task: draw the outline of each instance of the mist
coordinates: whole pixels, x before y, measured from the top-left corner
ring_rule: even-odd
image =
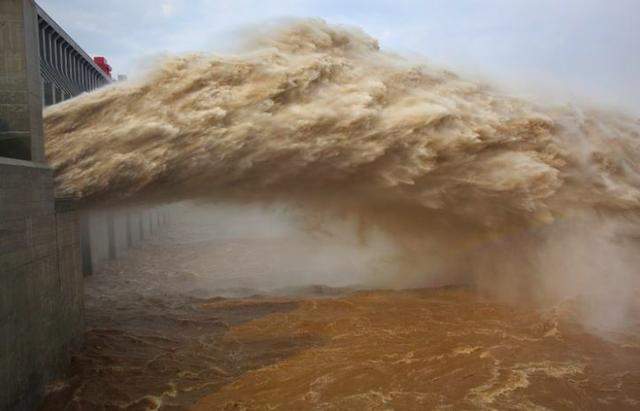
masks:
[[[175,222],[190,228],[194,241],[215,244],[210,250],[200,250],[196,265],[201,268],[195,274],[197,282],[192,285],[201,293],[229,295],[265,294],[278,295],[311,292],[335,292],[383,287],[396,287],[393,260],[397,252],[393,243],[380,232],[368,234],[366,240],[359,238],[355,221],[315,221],[303,212],[285,204],[272,205],[186,202],[176,206]]]
[[[377,40],[356,27],[333,26],[319,19],[285,21],[243,34],[240,51],[227,55],[195,54],[166,58],[160,67],[139,81],[110,87],[50,108],[46,111],[47,155],[56,172],[57,191],[81,198],[86,205],[190,200],[227,203],[229,207],[212,212],[213,219],[228,222],[210,232],[297,239],[295,247],[264,252],[269,275],[246,286],[273,289],[287,285],[370,286],[404,288],[462,284],[474,286],[490,297],[547,306],[586,296],[605,294],[607,298],[589,299],[606,320],[589,315],[586,322],[623,324],[625,316],[639,303],[633,294],[620,292],[636,287],[633,253],[640,209],[639,126],[636,120],[620,112],[579,106],[558,107],[515,97],[491,86],[381,49]],[[286,206],[285,214],[264,215],[243,206]],[[233,207],[248,213],[239,217]]]
[[[135,76],[141,66],[148,66],[149,56],[200,51],[228,52],[237,39],[238,26],[261,25],[275,18],[316,16],[335,23],[359,26],[379,40],[382,48],[428,59],[429,63],[448,67],[459,73],[482,77],[508,89],[513,94],[564,104],[585,103],[625,110],[636,117],[640,116],[639,94],[640,48],[637,17],[640,13],[640,5],[635,0],[619,0],[612,2],[601,0],[485,1],[463,0],[453,3],[441,0],[388,2],[383,0],[335,2],[309,0],[290,2],[267,0],[258,8],[250,1],[223,2],[208,0],[139,0],[133,3],[120,0],[95,5],[87,11],[83,0],[40,0],[41,4],[87,49],[96,54],[108,56],[117,72]]]

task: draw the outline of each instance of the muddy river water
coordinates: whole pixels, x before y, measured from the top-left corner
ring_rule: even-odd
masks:
[[[122,259],[105,265],[86,281],[86,341],[84,350],[74,357],[71,376],[50,386],[44,410],[163,410],[364,409],[383,410],[398,409],[600,409],[623,410],[640,409],[640,322],[628,329],[604,335],[584,329],[574,318],[576,300],[544,309],[496,302],[481,298],[472,288],[452,287],[403,290],[376,290],[323,285],[321,276],[315,284],[306,279],[289,288],[281,287],[277,276],[305,270],[305,257],[293,262],[279,258],[293,247],[302,247],[310,257],[314,247],[275,237],[212,236],[206,227],[173,225]]]
[[[137,81],[119,83],[48,108],[45,113],[46,157],[54,170],[57,195],[81,198],[84,208],[184,201],[233,206],[213,218],[195,217],[176,223],[122,259],[99,267],[86,283],[86,345],[74,358],[70,378],[51,385],[45,409],[91,410],[398,409],[640,409],[640,252],[640,128],[637,118],[610,110],[568,104],[558,107],[508,96],[501,88],[469,80],[421,59],[394,54],[361,30],[310,19],[285,21],[241,34],[232,43],[247,45],[230,54],[167,56]],[[234,214],[238,206],[286,206],[292,220],[305,219],[299,236],[284,223]],[[328,232],[325,220],[337,220]]]

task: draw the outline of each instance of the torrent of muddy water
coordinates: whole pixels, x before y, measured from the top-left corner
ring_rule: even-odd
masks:
[[[98,405],[184,407],[197,401],[199,409],[238,408],[505,408],[633,408],[639,406],[639,310],[640,121],[620,113],[585,107],[548,107],[506,96],[490,86],[467,81],[447,71],[419,64],[380,50],[376,41],[362,32],[313,20],[288,22],[251,35],[236,55],[193,55],[170,58],[143,79],[109,87],[49,108],[45,114],[47,156],[55,169],[58,192],[80,197],[86,207],[185,200],[226,205],[285,205],[311,240],[243,237],[212,240],[180,232],[140,251],[126,261],[109,266],[88,284],[88,347],[77,359],[75,381],[52,391],[56,401],[94,408]],[[276,290],[278,285],[356,285],[331,298]],[[350,248],[324,245],[321,252],[314,241],[324,234],[341,246],[346,231]],[[196,276],[208,267],[216,273],[205,281]],[[245,296],[240,291],[254,287],[261,296]],[[346,271],[358,281],[335,281]],[[276,257],[270,260],[250,257],[252,252]],[[334,293],[334,288],[315,287],[317,293]],[[380,287],[391,291],[363,291]]]
[[[255,218],[247,210],[222,220],[226,212],[211,212],[209,217],[189,209],[189,216],[177,217],[166,231],[122,260],[108,264],[86,280],[86,313],[87,329],[85,350],[74,357],[71,378],[52,385],[44,410],[249,409],[536,409],[636,409],[640,404],[640,312],[634,312],[635,326],[603,337],[586,329],[577,319],[578,299],[544,309],[498,302],[480,297],[472,288],[462,286],[403,290],[367,290],[367,278],[357,271],[361,265],[382,264],[372,254],[355,261],[328,248],[335,237],[311,237],[297,232],[276,219]],[[342,239],[343,247],[354,255],[368,253]],[[332,263],[322,266],[313,263],[324,258]],[[239,217],[251,227],[239,224]]]

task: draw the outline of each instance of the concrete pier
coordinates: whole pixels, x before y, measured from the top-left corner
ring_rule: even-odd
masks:
[[[1,0],[0,5],[0,156],[42,162],[44,158],[42,115],[42,101],[37,26],[37,16],[32,0]]]
[[[42,397],[46,384],[64,374],[70,359],[71,352],[81,344],[83,328],[82,279],[77,214],[69,204],[57,206],[54,200],[51,169],[39,164],[0,158],[0,410],[29,410],[34,408]]]
[[[48,384],[65,375],[73,350],[81,347],[83,332],[83,273],[88,276],[100,262],[123,257],[127,250],[151,235],[156,210],[136,210],[132,212],[84,211],[80,216],[73,199],[54,199],[53,170],[45,163],[42,119],[43,83],[41,77],[41,56],[52,57],[39,47],[39,41],[50,37],[52,24],[32,0],[0,0],[0,410],[37,410]],[[90,89],[99,86],[94,82],[84,85]]]
[[[81,265],[78,217],[71,199],[56,201],[54,197],[53,172],[44,162],[41,85],[38,44],[37,17],[32,0],[0,0],[0,410],[32,410],[37,408],[44,394],[46,385],[64,375],[69,363],[72,350],[81,344],[83,331],[83,281]]]
[[[160,216],[169,214],[163,207],[156,209],[114,210],[84,210],[82,216],[82,251],[83,271],[85,275],[91,275],[99,265],[112,260],[123,258],[131,248],[138,246],[153,235],[158,233],[160,228],[169,222],[168,218],[161,219]]]

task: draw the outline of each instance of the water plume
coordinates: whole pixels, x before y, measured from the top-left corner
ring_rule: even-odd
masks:
[[[618,282],[631,288],[638,285],[632,269],[640,208],[640,123],[635,119],[611,111],[570,107],[546,107],[504,95],[487,85],[467,81],[445,70],[418,64],[381,50],[376,40],[357,29],[330,25],[320,20],[301,20],[277,26],[245,40],[243,50],[230,56],[197,54],[168,58],[143,80],[112,86],[49,108],[45,113],[46,147],[60,193],[78,196],[87,204],[127,202],[142,198],[152,201],[194,199],[268,203],[277,200],[297,205],[310,215],[355,218],[364,235],[372,226],[382,230],[403,250],[399,271],[416,272],[428,283],[469,281],[502,295],[537,300],[572,297],[586,291],[570,284],[591,284],[591,288]],[[614,307],[637,303],[637,296],[614,301]],[[598,264],[572,264],[576,261],[593,261],[597,255]]]

